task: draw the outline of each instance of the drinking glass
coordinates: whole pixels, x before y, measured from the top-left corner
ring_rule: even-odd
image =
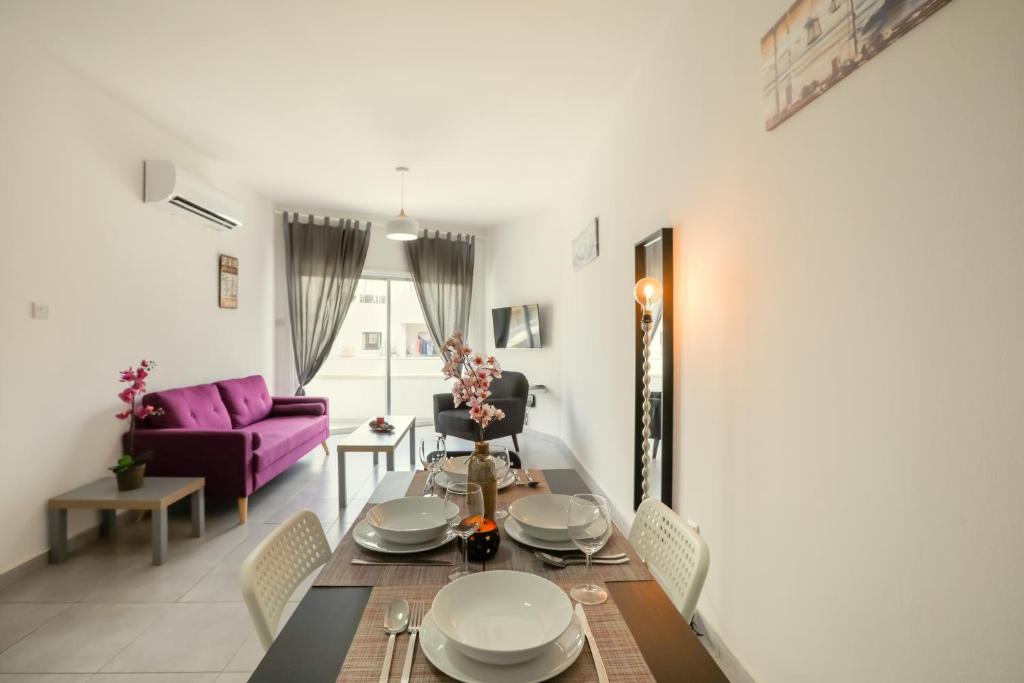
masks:
[[[428,472],[427,480],[421,493],[426,496],[434,496],[434,484],[436,476],[440,472],[447,455],[444,436],[436,433],[423,437],[420,442],[419,455],[420,462]]]
[[[453,515],[447,519],[448,525],[456,535],[462,539],[463,551],[462,565],[449,574],[449,580],[455,580],[471,573],[468,561],[468,538],[477,531],[483,519],[484,509],[483,493],[480,484],[465,482],[452,482],[446,487],[445,502],[446,513]],[[448,503],[455,504],[456,511],[452,512]]]
[[[601,496],[590,494],[577,494],[570,498],[567,523],[570,539],[586,556],[586,583],[572,588],[570,594],[572,598],[583,604],[594,605],[605,602],[607,598],[606,590],[591,582],[591,555],[603,548],[612,534],[612,525],[607,500]]]
[[[493,445],[489,448],[495,464],[495,475],[498,486],[507,477],[511,469],[511,463],[509,451],[506,447]],[[501,503],[495,514],[495,521],[505,519],[508,515],[508,503]]]

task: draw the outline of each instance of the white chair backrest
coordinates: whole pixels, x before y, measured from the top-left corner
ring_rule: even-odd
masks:
[[[639,506],[629,537],[629,542],[644,561],[683,617],[690,623],[708,572],[710,557],[708,546],[693,527],[687,526],[675,512],[656,499],[648,499]]]
[[[283,523],[254,549],[243,563],[241,572],[242,594],[264,649],[269,648],[276,635],[281,614],[289,599],[303,580],[330,558],[331,550],[320,521],[311,510],[301,510]]]

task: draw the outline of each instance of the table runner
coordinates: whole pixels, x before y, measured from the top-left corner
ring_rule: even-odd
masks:
[[[352,537],[353,528],[348,531],[315,581],[313,586],[372,586],[443,585],[452,570],[451,566],[363,566],[350,564],[353,558],[376,559],[394,559],[400,557],[367,551],[357,545]],[[528,572],[548,579],[556,583],[565,582],[581,583],[587,570],[583,564],[560,568],[546,564],[534,556],[534,549],[519,544],[504,532],[503,522],[499,522],[502,528],[501,545],[495,558],[482,567],[486,570],[507,569]],[[600,554],[626,552],[631,561],[621,565],[594,565],[591,570],[594,581],[624,581],[649,580],[653,577],[616,526],[611,538]],[[498,493],[498,506],[504,506],[524,496],[551,492],[541,471],[531,471],[541,485],[534,487],[513,485]],[[459,560],[457,543],[451,543],[437,549],[408,556],[417,559],[429,558]],[[425,483],[426,471],[417,472],[407,490],[406,495],[418,495]],[[372,505],[363,508],[356,523],[363,518]],[[472,563],[476,569],[481,567],[480,563]]]
[[[376,683],[380,677],[387,640],[383,627],[384,614],[388,603],[398,597],[428,605],[443,585],[421,586],[378,586],[373,589],[344,663],[337,679],[338,683]],[[616,683],[645,683],[655,680],[630,631],[613,600],[610,596],[605,604],[585,607],[589,623],[599,646],[610,680]],[[551,680],[563,683],[592,682],[597,680],[592,654],[587,644],[573,666]],[[432,666],[417,645],[411,679],[417,683],[446,681],[450,679]],[[392,662],[389,681],[399,681],[410,637],[404,633],[398,637]],[[568,591],[574,583],[559,581],[559,585]]]

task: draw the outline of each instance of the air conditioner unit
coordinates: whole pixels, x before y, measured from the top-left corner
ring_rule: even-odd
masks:
[[[219,226],[230,229],[242,226],[240,207],[234,200],[202,181],[181,170],[173,162],[158,160],[145,160],[144,165],[144,201],[148,203],[165,202],[195,214]]]

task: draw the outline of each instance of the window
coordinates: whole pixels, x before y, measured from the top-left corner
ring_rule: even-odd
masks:
[[[362,332],[362,350],[367,351],[378,351],[381,349],[382,341],[382,334],[379,332]]]
[[[817,17],[810,17],[805,24],[805,28],[807,32],[807,42],[810,44],[817,40],[821,36],[822,32],[820,21]]]

